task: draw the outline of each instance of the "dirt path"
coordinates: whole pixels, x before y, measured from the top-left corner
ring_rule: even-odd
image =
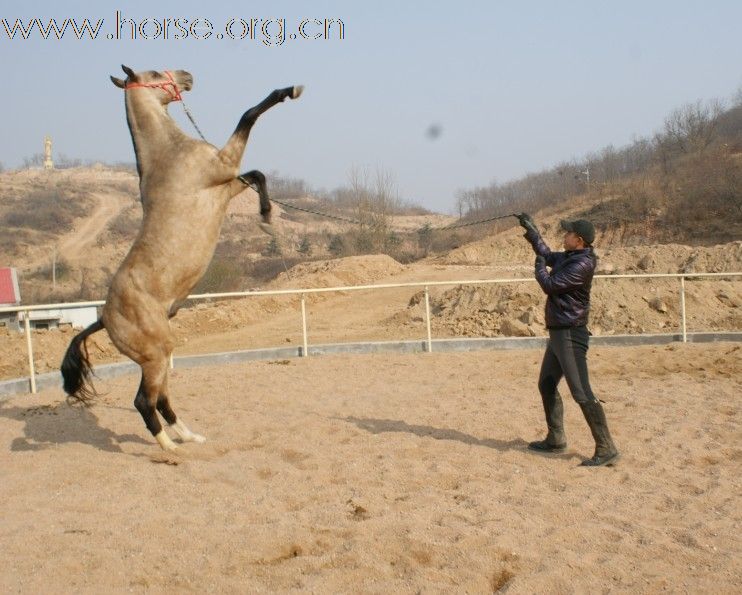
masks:
[[[88,218],[83,220],[74,230],[59,240],[58,257],[70,261],[78,259],[90,248],[94,245],[99,235],[105,230],[108,225],[122,210],[128,201],[128,196],[113,192],[108,194],[94,193],[90,195],[98,201],[98,205]]]
[[[58,261],[62,259],[71,262],[78,260],[87,254],[90,248],[94,246],[99,236],[109,224],[127,205],[131,199],[123,193],[112,191],[104,193],[94,192],[89,195],[97,202],[97,206],[88,216],[76,222],[74,229],[68,233],[59,237],[57,244],[56,256]],[[31,271],[50,262],[51,247],[41,255],[31,259],[20,268],[27,271]]]

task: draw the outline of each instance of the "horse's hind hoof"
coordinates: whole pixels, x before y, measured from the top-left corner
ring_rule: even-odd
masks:
[[[179,418],[175,423],[170,426],[174,430],[178,437],[183,442],[189,442],[202,443],[206,442],[206,438],[199,434],[192,432]]]
[[[296,99],[301,96],[302,92],[303,94],[304,86],[302,85],[298,85],[293,87],[292,88],[291,99]]]
[[[162,450],[166,452],[177,453],[179,449],[178,447],[162,429],[155,437]]]
[[[271,236],[275,234],[275,230],[271,224],[263,222],[259,222],[258,227],[265,233]]]

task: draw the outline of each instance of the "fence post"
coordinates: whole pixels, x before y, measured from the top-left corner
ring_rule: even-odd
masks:
[[[426,285],[424,289],[425,305],[425,313],[427,333],[427,352],[430,353],[432,352],[432,346],[431,323],[430,311],[429,298],[429,289]]]
[[[301,297],[302,328],[303,344],[302,357],[308,357],[308,348],[307,325],[306,315],[305,294],[302,292]]]
[[[682,342],[685,343],[687,342],[686,310],[685,303],[685,277],[681,276],[680,281],[681,279],[680,302],[681,300],[681,324]]]
[[[24,325],[26,338],[28,358],[30,378],[31,389],[32,395],[37,392],[34,363],[32,342],[31,338],[29,318],[29,310],[24,310]]]

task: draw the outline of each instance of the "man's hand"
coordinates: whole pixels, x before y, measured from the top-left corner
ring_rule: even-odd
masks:
[[[538,231],[533,220],[528,213],[522,213],[517,216],[518,220],[520,224],[524,229],[538,233]]]
[[[544,268],[546,265],[546,258],[540,255],[537,255],[535,259],[535,268],[538,269]]]

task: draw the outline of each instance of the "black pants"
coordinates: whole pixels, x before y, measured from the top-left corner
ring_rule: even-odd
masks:
[[[543,359],[539,378],[538,387],[545,404],[549,402],[560,408],[561,402],[557,390],[557,385],[564,376],[574,399],[580,404],[597,401],[590,387],[586,357],[589,341],[589,332],[585,326],[563,329],[549,329],[549,339]]]

